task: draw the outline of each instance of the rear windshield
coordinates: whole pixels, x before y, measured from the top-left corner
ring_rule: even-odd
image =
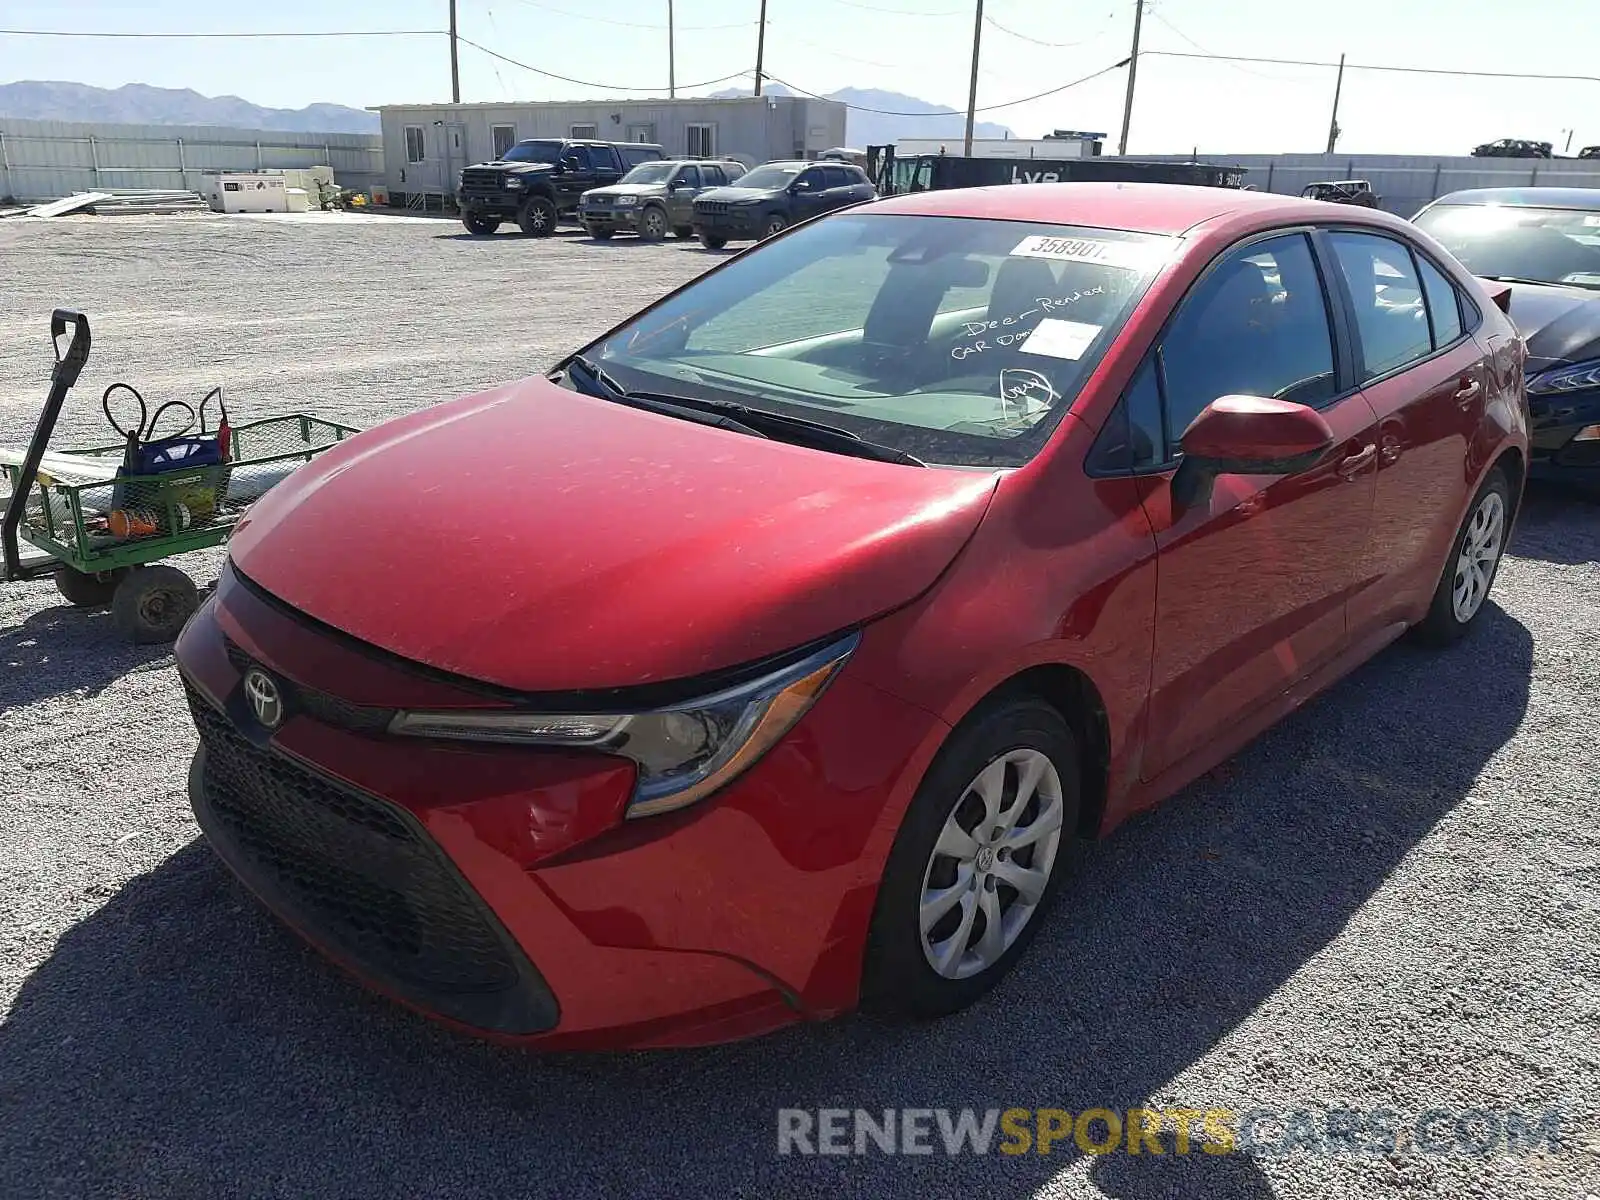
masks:
[[[1600,200],[1592,210],[1492,205],[1436,204],[1417,216],[1415,223],[1445,246],[1473,274],[1485,277],[1532,280],[1600,289]]]
[[[977,466],[1020,465],[1038,451],[1174,246],[1177,239],[1080,226],[861,212],[829,217],[745,252],[600,342],[598,356],[607,371],[628,389],[694,395],[833,424],[933,463]]]
[[[519,162],[559,163],[563,143],[559,141],[541,141],[531,140],[517,143],[506,152],[502,161]]]

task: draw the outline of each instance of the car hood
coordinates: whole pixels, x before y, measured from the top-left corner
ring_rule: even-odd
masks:
[[[1545,369],[1554,365],[1600,357],[1600,291],[1566,286],[1516,283],[1509,285],[1510,291],[1509,316],[1527,341],[1530,371]]]
[[[577,394],[535,377],[388,422],[327,451],[255,502],[230,541],[230,559],[245,576],[294,609],[363,641],[443,671],[527,692],[605,689],[686,679],[777,654],[898,607],[932,585],[974,531],[993,493],[999,473],[886,464],[753,437]]]
[[[711,200],[727,202],[735,202],[770,198],[778,194],[781,189],[749,188],[734,186],[726,186],[706,190],[697,195],[696,200]]]
[[[585,195],[604,197],[615,197],[625,195],[648,196],[664,196],[666,192],[665,184],[617,184],[589,190]]]

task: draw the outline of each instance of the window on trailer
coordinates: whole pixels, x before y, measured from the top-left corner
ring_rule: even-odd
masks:
[[[406,126],[404,130],[406,157],[408,163],[420,163],[426,159],[425,144],[425,132],[422,126]]]
[[[495,160],[501,160],[506,152],[516,143],[515,125],[503,124],[496,124],[491,127],[493,154]]]
[[[715,136],[715,125],[707,123],[697,123],[686,126],[686,153],[691,158],[712,158],[716,155]]]
[[[570,137],[577,139],[596,139],[598,134],[598,126],[593,123],[575,123],[570,126]]]

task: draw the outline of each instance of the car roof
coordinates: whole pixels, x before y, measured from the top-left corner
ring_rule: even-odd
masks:
[[[1475,188],[1452,192],[1438,198],[1433,204],[1490,205],[1525,206],[1586,209],[1600,209],[1600,188],[1556,187],[1529,187]]]
[[[1227,216],[1253,216],[1324,222],[1330,219],[1327,203],[1264,192],[1206,186],[1134,182],[1084,182],[1009,184],[916,193],[879,200],[870,207],[876,212],[1063,223],[1169,235],[1182,233],[1204,222]],[[1366,221],[1375,210],[1356,210],[1341,205],[1339,221]]]

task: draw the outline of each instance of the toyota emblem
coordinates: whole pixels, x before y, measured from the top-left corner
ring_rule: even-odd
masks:
[[[278,687],[271,677],[258,668],[251,668],[244,677],[244,693],[258,722],[268,730],[275,729],[281,722],[284,715],[282,698]]]

